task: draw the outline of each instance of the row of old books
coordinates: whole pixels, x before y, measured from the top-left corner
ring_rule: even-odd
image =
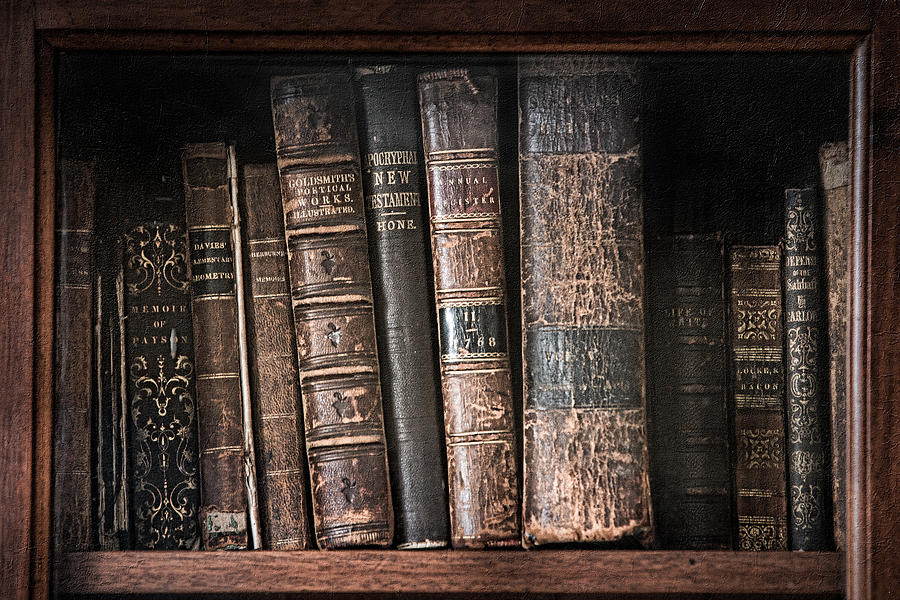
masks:
[[[518,67],[522,338],[522,421],[518,430],[507,324],[495,75],[488,69],[444,69],[418,73],[400,65],[366,66],[272,79],[271,103],[277,164],[238,164],[238,149],[226,143],[191,144],[183,150],[184,218],[143,222],[117,238],[114,281],[100,276],[92,241],[95,170],[87,163],[63,160],[59,182],[53,538],[61,551],[101,548],[301,549],[396,545],[401,548],[486,547],[622,541],[685,548],[826,549],[832,545],[831,476],[829,430],[840,444],[846,281],[846,146],[825,148],[826,229],[819,224],[816,189],[787,190],[785,241],[776,247],[725,245],[721,235],[678,236],[644,243],[639,59],[615,55],[520,57]],[[831,243],[826,279],[821,245]]]

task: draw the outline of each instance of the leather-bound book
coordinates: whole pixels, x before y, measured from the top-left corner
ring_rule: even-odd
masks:
[[[827,298],[828,345],[830,353],[829,386],[831,405],[831,461],[833,500],[834,540],[837,549],[843,549],[846,529],[846,503],[847,383],[846,372],[849,288],[849,267],[850,195],[849,179],[850,168],[847,142],[826,143],[820,148],[819,155],[822,188],[824,195],[824,247]]]
[[[147,222],[134,227],[125,234],[123,243],[125,356],[128,377],[125,383],[128,402],[128,447],[130,517],[133,549],[195,549],[199,547],[200,475],[197,448],[197,409],[195,390],[195,370],[187,257],[187,239],[182,225],[170,222]]]
[[[822,282],[821,253],[822,230],[818,199],[814,188],[785,189],[784,280],[784,313],[787,411],[788,415],[787,433],[789,494],[789,537],[791,550],[830,550],[832,546],[831,493],[828,435],[830,416],[827,391],[827,333],[824,309],[824,291]]]
[[[526,544],[613,541],[627,536],[646,543],[652,533],[646,417],[644,346],[644,275],[642,169],[640,128],[640,63],[634,59],[620,56],[562,55],[519,59],[519,137],[524,407],[523,538]]]
[[[415,76],[411,69],[396,65],[360,66],[355,70],[363,177],[379,359],[380,363],[393,502],[396,520],[395,542],[402,549],[446,547],[449,537],[442,426],[431,293],[428,274],[427,224],[423,214],[424,182],[420,175],[422,160]]]
[[[53,414],[54,462],[52,538],[56,552],[88,550],[92,546],[91,491],[91,434],[93,315],[92,289],[94,285],[93,245],[95,185],[94,165],[89,162],[63,159],[60,163],[58,178],[56,245],[55,362],[55,397]]]
[[[648,406],[650,414],[651,482],[658,537],[664,548],[711,549],[732,549],[731,486],[727,400],[727,347],[725,341],[724,260],[720,235],[671,235],[653,244],[648,257]]]
[[[781,249],[777,246],[733,246],[729,253],[730,275],[730,296],[729,334],[731,346],[731,379],[730,402],[735,440],[735,483],[738,549],[755,551],[787,549],[787,522],[785,440],[785,375],[783,349]]]
[[[238,300],[232,231],[235,216],[232,200],[230,155],[233,149],[221,143],[187,145],[182,160],[189,249],[192,312],[194,329],[202,504],[200,514],[202,547],[208,550],[249,548],[248,500],[244,482],[245,437],[243,411]]]
[[[438,326],[448,476],[451,544],[455,547],[512,546],[520,544],[519,493],[505,302],[505,279],[498,176],[497,81],[493,72],[460,68],[419,74],[419,92],[430,209],[431,242]]]
[[[355,123],[352,85],[348,75],[338,71],[272,79],[271,96],[277,159],[280,176],[304,420],[305,437],[310,473],[312,504],[316,541],[321,549],[366,545],[389,546],[393,539],[394,522],[386,451],[364,209],[363,191]]]
[[[263,545],[267,548],[283,550],[307,549],[311,543],[306,495],[308,486],[306,460],[303,449],[300,389],[296,360],[295,338],[288,279],[283,215],[277,167],[273,164],[256,164],[243,166],[243,198],[247,244],[249,290],[252,298],[248,304],[249,342],[251,361],[252,397],[254,412]]]

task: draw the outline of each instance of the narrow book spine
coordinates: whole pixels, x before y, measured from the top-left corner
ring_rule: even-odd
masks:
[[[524,406],[524,539],[526,544],[612,541],[628,536],[647,542],[652,532],[646,416],[644,346],[644,276],[640,118],[640,64],[633,58],[563,55],[519,60],[519,136]]]
[[[173,223],[151,222],[132,228],[124,237],[124,327],[128,394],[130,515],[134,549],[194,549],[199,546],[198,517],[200,505],[194,355],[187,259],[187,240],[183,227]]]
[[[424,73],[419,76],[419,92],[431,219],[431,238],[439,339],[449,491],[451,543],[455,547],[510,546],[520,544],[518,480],[505,304],[505,281],[497,157],[496,78],[492,72],[477,73],[465,68]]]
[[[653,496],[658,536],[664,547],[696,549],[732,549],[730,464],[726,383],[727,367],[725,336],[724,266],[722,241],[718,235],[679,235],[661,240],[653,246],[649,256],[648,300],[649,310],[649,402],[651,414],[651,453]]]
[[[92,329],[94,271],[93,260],[93,240],[95,185],[93,164],[84,161],[62,160],[60,166],[57,204],[56,251],[55,367],[54,438],[54,469],[52,534],[56,552],[88,550],[92,546],[91,504],[91,427],[93,334]]]
[[[279,550],[300,550],[309,548],[310,542],[306,495],[308,483],[302,436],[302,420],[300,414],[300,385],[298,376],[282,209],[277,168],[273,165],[246,165],[243,169],[243,200],[246,216],[246,225],[249,290],[252,300],[249,304],[250,328],[249,340],[258,461],[259,487],[261,501],[263,546]]]
[[[431,289],[428,283],[427,227],[423,216],[420,135],[414,73],[400,66],[370,66],[356,69],[363,178],[376,323],[392,491],[396,521],[396,542],[401,549],[445,547],[449,539],[447,501],[437,371],[434,360],[436,353]]]
[[[247,496],[244,483],[244,443],[238,314],[232,232],[234,218],[229,178],[228,148],[224,143],[187,145],[182,157],[188,235],[195,348],[201,475],[201,541],[206,550],[247,549],[248,543]]]
[[[737,539],[739,550],[787,550],[787,508],[786,495],[784,361],[783,350],[781,252],[778,246],[736,246],[731,248],[729,256],[731,275],[729,330],[732,354],[731,407],[735,440],[735,476],[736,508],[738,528]]]
[[[828,342],[830,353],[829,386],[831,405],[831,457],[834,533],[835,546],[840,550],[845,548],[846,522],[846,491],[847,419],[847,381],[846,374],[849,286],[848,288],[850,213],[849,159],[847,142],[824,144],[820,149],[819,157],[824,198],[824,232],[827,285]]]
[[[829,412],[827,391],[826,358],[827,331],[824,317],[820,251],[821,230],[817,197],[814,188],[785,189],[784,290],[786,384],[788,415],[788,465],[790,497],[789,524],[790,546],[792,550],[830,550],[832,535],[828,446]]]
[[[364,545],[388,546],[392,543],[394,524],[386,451],[360,165],[350,78],[337,72],[272,79],[271,94],[276,150],[281,186],[300,379],[316,541],[324,549]]]

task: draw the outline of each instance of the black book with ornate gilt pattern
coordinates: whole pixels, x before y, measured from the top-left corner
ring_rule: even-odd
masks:
[[[198,547],[199,473],[190,290],[186,260],[187,239],[183,225],[170,222],[149,222],[134,227],[124,237],[123,251],[125,322],[125,347],[127,374],[130,493],[130,520],[133,527],[133,548],[138,549],[193,549]]]

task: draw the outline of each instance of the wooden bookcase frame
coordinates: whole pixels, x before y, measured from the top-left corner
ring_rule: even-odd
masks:
[[[0,225],[0,429],[0,597],[44,599],[55,591],[85,594],[198,593],[391,595],[395,593],[461,595],[661,596],[667,594],[803,597],[844,594],[854,600],[891,598],[900,587],[900,476],[900,299],[900,9],[894,0],[692,0],[682,3],[659,0],[615,0],[567,3],[532,0],[511,5],[495,0],[466,3],[427,0],[414,5],[396,0],[324,4],[313,0],[160,0],[146,5],[116,0],[10,0],[0,3],[0,187],[3,211]],[[655,552],[574,550],[483,552],[465,551],[413,552],[393,551],[190,553],[91,552],[53,558],[49,541],[50,515],[53,310],[54,89],[56,53],[75,50],[184,52],[331,51],[522,52],[526,51],[751,52],[852,51],[850,105],[853,202],[848,429],[848,529],[846,553]]]

